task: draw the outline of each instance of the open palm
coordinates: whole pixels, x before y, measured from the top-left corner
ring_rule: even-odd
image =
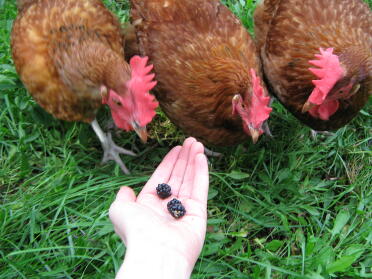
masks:
[[[208,168],[203,145],[192,138],[188,138],[183,145],[173,148],[167,155],[146,184],[137,199],[132,189],[126,187],[122,187],[110,208],[110,217],[117,233],[124,241],[128,249],[143,249],[148,250],[150,246],[157,250],[167,249],[174,250],[190,264],[194,264],[202,248],[205,235],[207,215],[206,209],[208,190]],[[167,209],[167,203],[174,198],[179,199],[187,210],[185,216],[177,220],[172,217]],[[161,183],[168,183],[172,188],[172,196],[164,200],[160,199],[156,193],[156,186]]]

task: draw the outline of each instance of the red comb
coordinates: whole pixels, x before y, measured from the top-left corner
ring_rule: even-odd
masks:
[[[313,104],[317,105],[321,105],[324,101],[332,88],[341,77],[344,76],[345,72],[341,66],[338,55],[333,54],[333,48],[329,48],[325,50],[322,48],[320,48],[320,54],[316,54],[315,56],[318,60],[310,60],[309,63],[320,68],[308,68],[320,80],[314,80],[312,81],[315,86],[313,91],[307,101]]]
[[[138,115],[142,116],[139,123],[142,127],[148,124],[156,114],[155,110],[158,105],[153,95],[148,92],[156,86],[157,82],[153,80],[156,74],[150,74],[151,70],[153,69],[153,65],[147,65],[148,57],[133,56],[130,61],[131,73],[131,78],[127,85],[133,96],[137,105]]]
[[[255,70],[251,69],[250,71],[252,79],[253,89],[252,99],[251,103],[250,116],[251,123],[253,124],[254,128],[260,128],[263,122],[269,118],[272,108],[268,106],[270,101],[270,97],[266,95],[262,86],[261,87],[260,78],[256,74]]]

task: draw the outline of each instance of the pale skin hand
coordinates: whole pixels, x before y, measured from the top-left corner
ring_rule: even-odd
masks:
[[[173,148],[167,155],[146,184],[137,199],[132,189],[128,187],[122,187],[110,208],[109,215],[111,220],[114,225],[116,233],[120,236],[127,247],[127,251],[124,263],[116,277],[125,279],[158,278],[166,279],[171,278],[189,278],[203,245],[206,231],[207,211],[206,207],[209,186],[208,167],[203,145],[192,138],[188,138],[183,145]],[[173,197],[179,199],[186,209],[186,215],[180,219],[176,220],[168,213],[167,204]],[[172,197],[163,200],[156,195],[156,186],[161,183],[168,183],[172,188]]]

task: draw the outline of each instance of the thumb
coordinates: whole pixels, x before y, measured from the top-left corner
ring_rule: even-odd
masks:
[[[127,186],[122,186],[117,194],[116,199],[115,201],[121,203],[135,202],[136,200],[136,196],[134,192],[131,188]]]

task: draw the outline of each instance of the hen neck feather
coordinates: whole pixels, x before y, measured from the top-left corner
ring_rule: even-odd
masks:
[[[339,56],[341,64],[345,66],[346,72],[346,78],[356,78],[355,82],[360,82],[364,80],[369,76],[371,76],[372,72],[372,52],[371,50],[361,46],[353,46],[344,49]]]
[[[99,88],[103,85],[120,93],[124,85],[130,78],[130,70],[129,66],[122,57],[113,51],[108,44],[86,35],[72,33],[65,38],[61,37],[53,41],[52,54],[51,54],[60,77],[67,86],[76,93],[93,92],[99,95]]]

